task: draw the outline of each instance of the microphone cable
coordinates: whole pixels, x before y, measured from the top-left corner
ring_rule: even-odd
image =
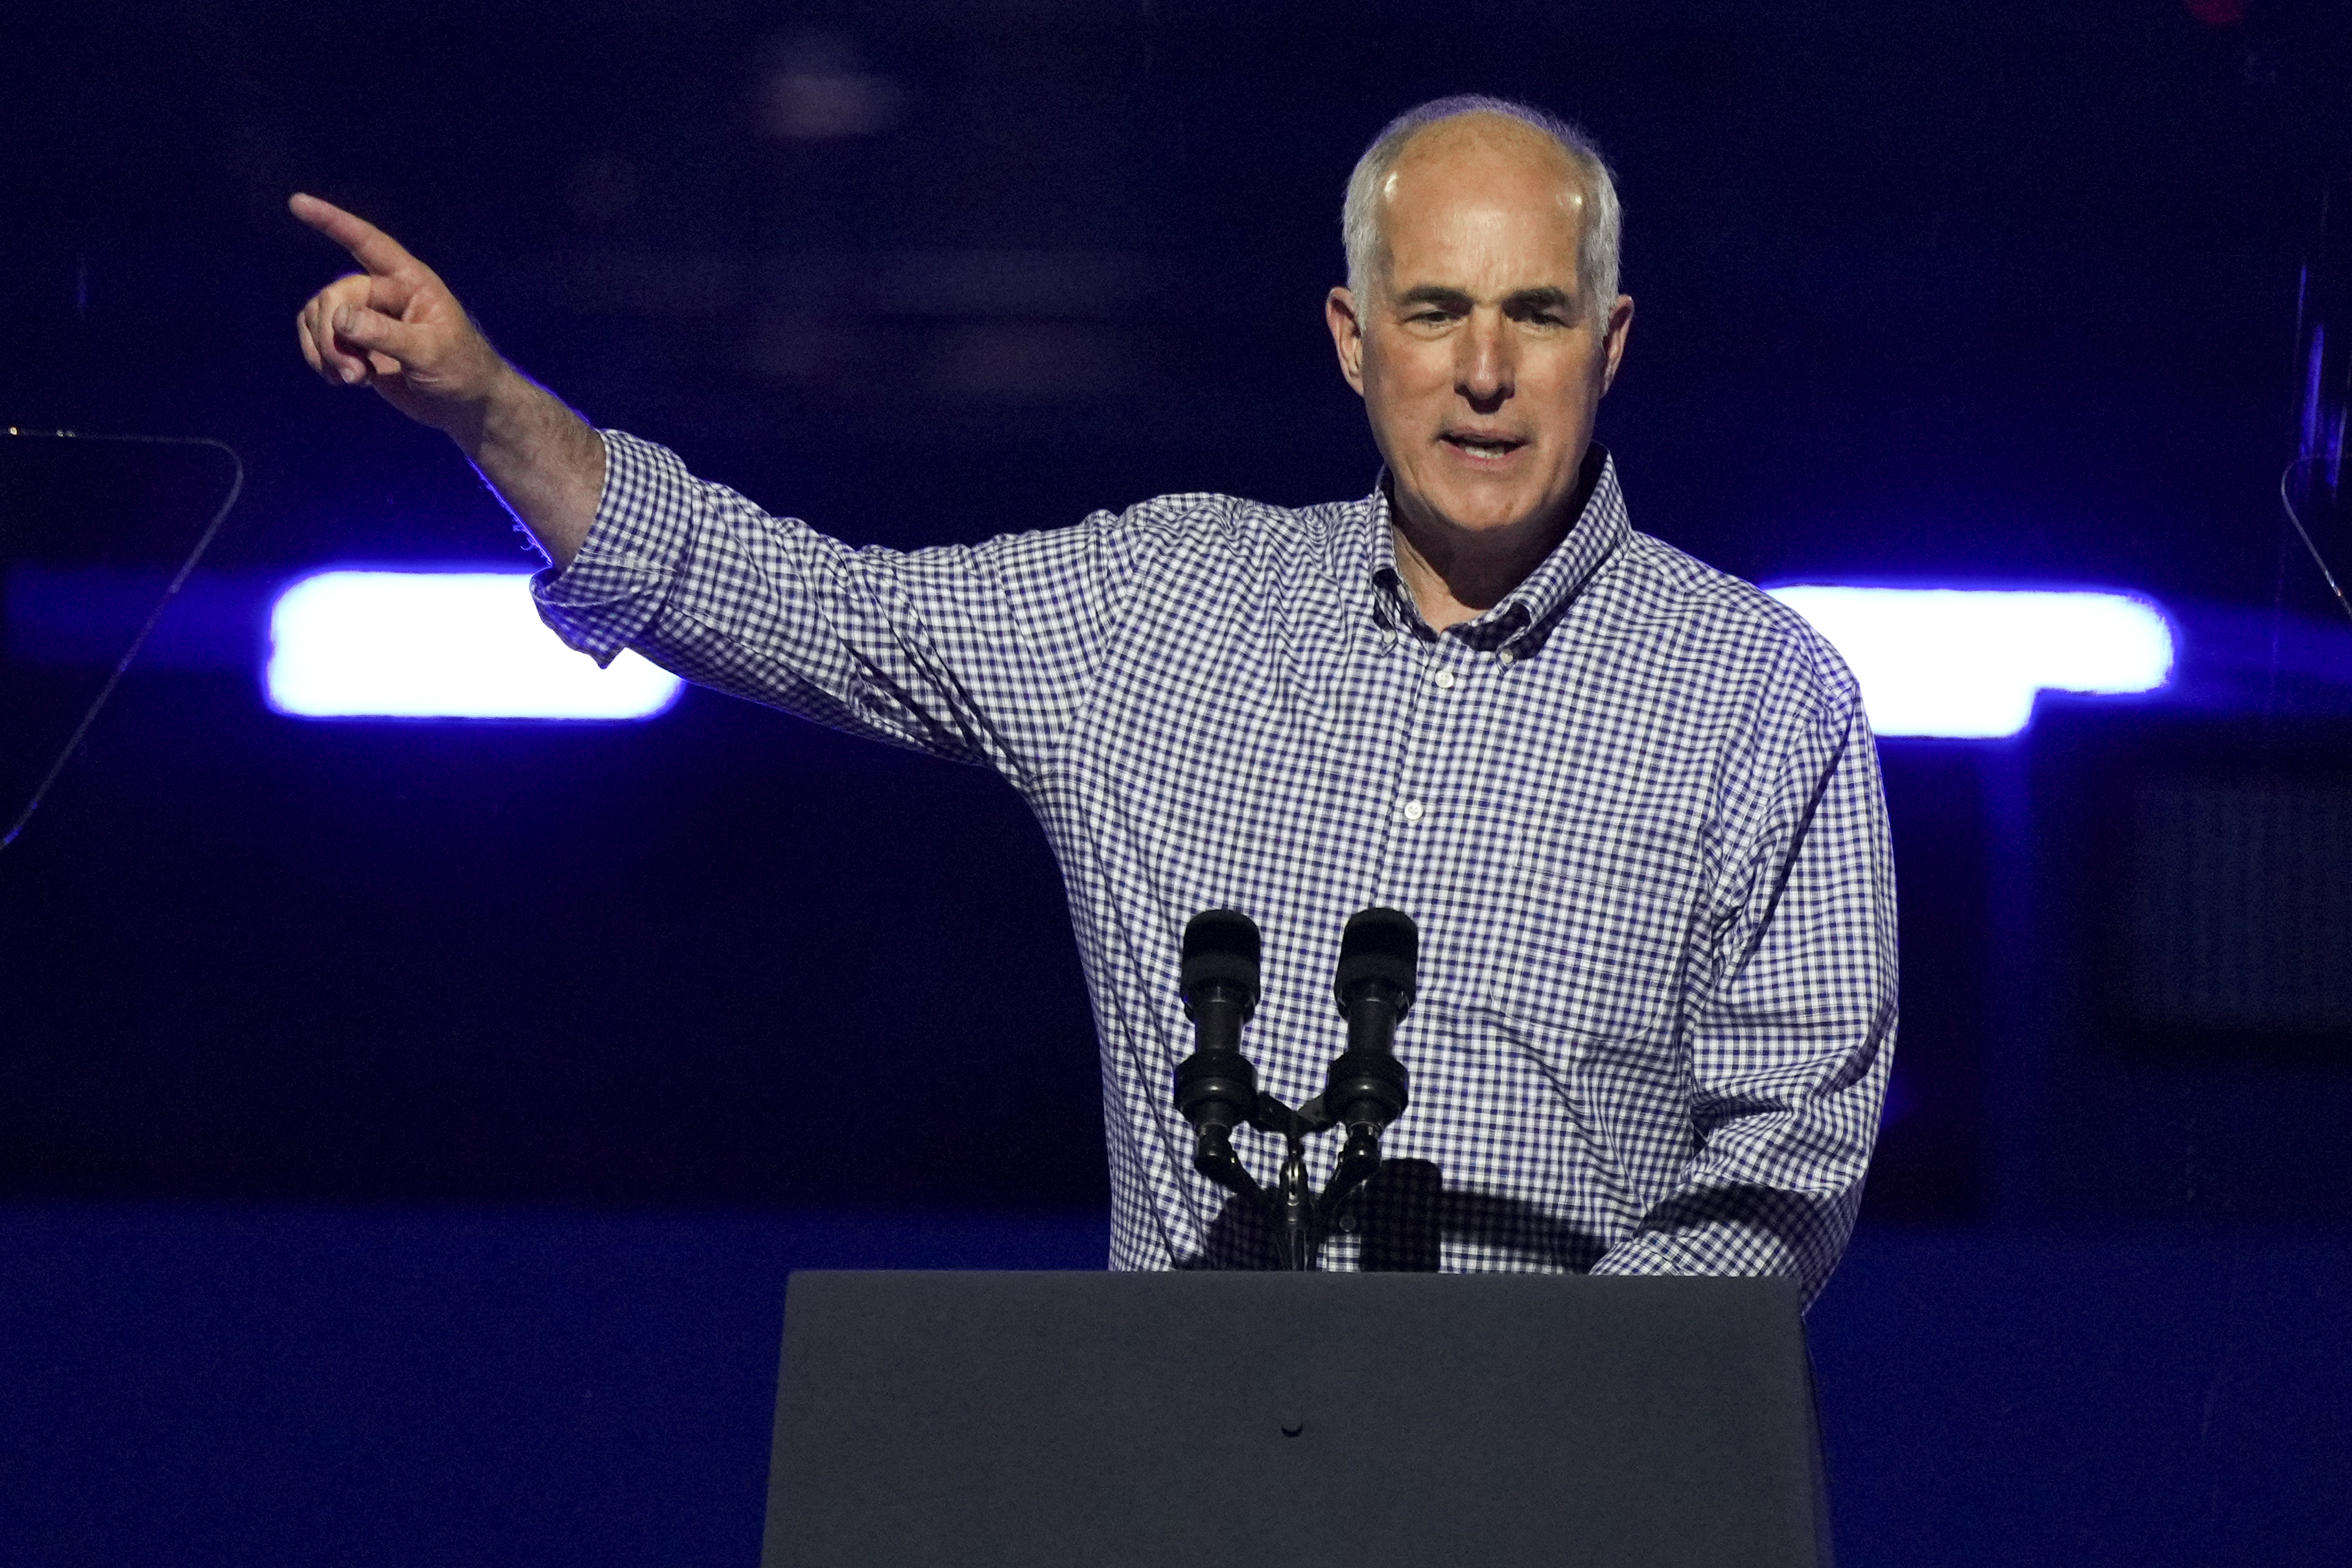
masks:
[[[44,430],[5,426],[5,437],[212,448],[226,455],[233,468],[230,488],[144,622],[131,640],[20,811],[0,837],[0,852],[5,852],[20,835],[78,748],[161,618],[209,549],[242,492],[246,478],[246,467],[237,451],[226,443],[215,438],[131,434],[89,434],[69,430]]]

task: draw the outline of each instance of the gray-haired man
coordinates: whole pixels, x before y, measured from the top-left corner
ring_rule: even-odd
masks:
[[[1372,902],[1405,909],[1423,932],[1421,997],[1399,1038],[1414,1103],[1384,1140],[1393,1161],[1444,1176],[1425,1204],[1344,1217],[1327,1265],[1787,1274],[1817,1291],[1851,1231],[1890,1061],[1895,1018],[1892,873],[1873,746],[1851,676],[1801,622],[1754,590],[1630,528],[1613,463],[1591,437],[1633,317],[1616,287],[1617,203],[1605,166],[1577,132],[1526,107],[1469,98],[1423,106],[1393,122],[1359,163],[1345,209],[1350,280],[1325,306],[1344,375],[1363,397],[1388,470],[1363,501],[1291,510],[1220,496],[1169,496],[1069,528],[908,554],[848,548],[694,477],[664,448],[590,426],[495,355],[435,275],[364,222],[304,196],[296,214],[349,246],[365,270],[321,291],[299,318],[304,354],[330,381],[374,385],[401,410],[451,434],[551,556],[537,591],[550,624],[599,659],[630,645],[691,678],[843,727],[999,769],[1034,808],[1063,867],[1101,1040],[1116,1267],[1256,1266],[1270,1256],[1264,1216],[1198,1178],[1168,1083],[1190,1043],[1174,982],[1179,932],[1200,909],[1240,907],[1266,932],[1265,994],[1252,1040],[1265,1087],[1295,1103],[1313,1092],[1341,1037],[1325,989],[1346,915]]]

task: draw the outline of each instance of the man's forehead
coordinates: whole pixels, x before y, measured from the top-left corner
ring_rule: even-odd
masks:
[[[1509,117],[1481,110],[1440,120],[1415,131],[1402,149],[1381,185],[1381,195],[1391,203],[1410,185],[1416,190],[1472,183],[1483,185],[1509,183],[1570,197],[1570,211],[1582,205],[1584,173],[1565,149],[1542,131]]]
[[[1383,181],[1380,193],[1385,226],[1397,238],[1400,230],[1429,224],[1562,224],[1571,235],[1580,227],[1585,199],[1582,172],[1554,144],[1529,128],[1512,125],[1518,136],[1497,136],[1482,126],[1465,134],[1436,140],[1453,122],[1444,122],[1422,133]]]
[[[1382,238],[1389,281],[1400,289],[1428,283],[1465,285],[1472,278],[1452,276],[1472,262],[1506,262],[1512,277],[1486,280],[1514,290],[1546,284],[1575,285],[1585,194],[1581,172],[1552,141],[1532,128],[1497,117],[1465,117],[1429,127],[1416,137],[1382,183]]]

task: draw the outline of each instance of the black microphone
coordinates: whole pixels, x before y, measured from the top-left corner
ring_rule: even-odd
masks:
[[[1182,939],[1179,992],[1195,1031],[1195,1051],[1178,1067],[1175,1079],[1176,1106],[1195,1128],[1206,1134],[1212,1127],[1226,1134],[1249,1119],[1258,1099],[1255,1070],[1241,1051],[1241,1031],[1255,1009],[1260,994],[1260,935],[1247,915],[1230,909],[1203,912],[1189,922]]]
[[[1392,1052],[1395,1031],[1415,998],[1418,939],[1413,921],[1399,910],[1370,906],[1355,914],[1346,926],[1334,984],[1339,1008],[1348,1024],[1349,1048],[1330,1063],[1322,1102],[1335,1123],[1353,1129],[1368,1126],[1375,1133],[1398,1118],[1409,1103],[1407,1071]]]

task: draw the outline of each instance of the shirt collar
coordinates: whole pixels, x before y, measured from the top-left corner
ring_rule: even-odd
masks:
[[[1576,519],[1559,543],[1510,593],[1457,631],[1465,640],[1482,647],[1505,648],[1555,619],[1630,535],[1630,522],[1617,480],[1612,456],[1597,442],[1589,449],[1580,484],[1586,497]],[[1370,593],[1370,612],[1384,629],[1411,630],[1423,638],[1433,635],[1414,608],[1397,565],[1395,536],[1389,497],[1389,476],[1385,469],[1368,504],[1370,524],[1358,538],[1357,569]]]

